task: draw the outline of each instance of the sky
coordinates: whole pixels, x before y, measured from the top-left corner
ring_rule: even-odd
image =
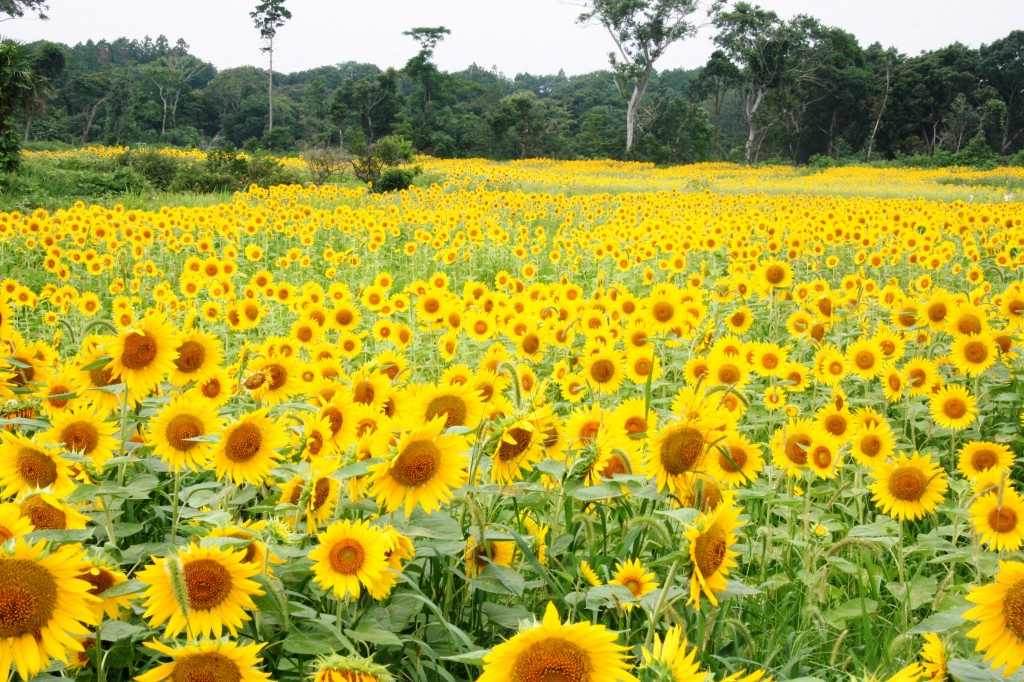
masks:
[[[583,26],[575,22],[582,10],[579,0],[379,0],[369,3],[346,0],[287,0],[293,18],[278,31],[274,49],[275,72],[291,72],[350,61],[400,68],[419,48],[403,31],[422,26],[446,26],[452,33],[436,48],[434,60],[443,71],[457,71],[474,64],[512,76],[518,73],[553,74],[562,68],[569,76],[606,68],[613,42],[601,26]],[[259,35],[249,16],[257,0],[49,0],[49,21],[29,17],[0,22],[0,35],[24,41],[46,39],[71,45],[88,40],[166,36],[172,43],[183,37],[195,55],[221,69],[244,65],[266,66]],[[1005,37],[1011,30],[1024,27],[1024,0],[761,0],[760,4],[787,19],[799,13],[814,15],[823,23],[849,30],[865,46],[877,41],[911,56],[959,41],[973,47]],[[695,68],[703,64],[713,49],[711,28],[705,28],[697,37],[674,44],[656,64],[656,69]]]

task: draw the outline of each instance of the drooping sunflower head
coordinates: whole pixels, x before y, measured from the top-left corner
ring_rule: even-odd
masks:
[[[393,682],[394,678],[385,666],[374,663],[372,659],[357,658],[353,656],[345,656],[338,654],[331,654],[317,659],[313,664],[312,682]]]
[[[705,595],[713,606],[718,604],[716,594],[725,590],[727,582],[725,577],[736,564],[735,558],[739,554],[731,548],[737,541],[735,530],[744,524],[738,519],[741,511],[736,505],[734,495],[729,492],[718,506],[711,511],[702,514],[693,525],[688,526],[685,536],[689,543],[689,549],[692,571],[689,603],[699,609],[701,594]]]

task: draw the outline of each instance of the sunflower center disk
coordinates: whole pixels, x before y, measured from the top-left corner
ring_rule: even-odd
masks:
[[[672,319],[674,315],[674,308],[671,303],[663,301],[658,301],[652,308],[652,316],[659,322],[665,323]]]
[[[57,587],[53,577],[45,568],[28,559],[1,559],[0,564],[0,637],[4,638],[17,637],[24,634],[34,635],[47,625],[54,611],[57,598]]]
[[[221,392],[221,386],[220,381],[214,378],[202,385],[201,391],[204,396],[208,398],[216,398]]]
[[[165,434],[168,441],[173,448],[180,451],[187,451],[199,445],[199,442],[187,440],[203,435],[204,431],[202,421],[194,415],[184,414],[175,415],[168,423]]]
[[[870,457],[874,457],[878,455],[882,448],[882,442],[879,436],[872,434],[861,439],[860,444],[860,448],[862,453]]]
[[[353,388],[353,400],[358,403],[369,404],[373,402],[375,395],[375,391],[373,385],[369,382],[363,381],[357,383]]]
[[[253,458],[258,452],[262,443],[262,435],[260,430],[256,425],[249,423],[244,423],[237,426],[228,437],[226,447],[226,454],[229,459],[235,462],[246,462]]]
[[[733,447],[729,449],[729,457],[722,456],[719,460],[719,464],[723,470],[729,473],[738,473],[746,463],[748,458],[745,452],[741,449]]]
[[[704,449],[704,435],[699,431],[691,427],[685,427],[669,434],[665,439],[660,448],[660,458],[663,466],[668,474],[675,476],[694,469]]]
[[[943,411],[946,416],[952,418],[961,418],[966,414],[967,410],[965,402],[961,398],[952,397],[947,399],[943,406]]]
[[[206,352],[203,346],[199,343],[190,339],[177,348],[178,358],[173,361],[178,370],[183,373],[193,373],[202,367],[206,356]]]
[[[510,443],[504,440],[501,441],[496,455],[503,461],[511,461],[516,459],[529,448],[532,438],[532,433],[526,429],[515,427],[508,431],[508,435],[515,440],[515,443]]]
[[[332,568],[338,573],[348,575],[354,574],[363,566],[365,555],[363,548],[356,540],[350,539],[343,539],[334,545],[329,554],[329,561]]]
[[[321,477],[315,481],[312,505],[314,510],[318,510],[324,505],[328,498],[330,491],[330,479]]]
[[[125,338],[124,349],[120,362],[126,367],[133,370],[140,370],[149,366],[156,357],[158,349],[156,342],[148,333],[131,333]]]
[[[972,466],[979,471],[987,470],[995,466],[997,462],[996,454],[992,450],[986,449],[982,449],[975,452],[971,459]]]
[[[62,439],[67,450],[80,453],[87,454],[91,453],[97,446],[99,442],[99,433],[95,426],[86,421],[78,421],[70,424],[63,430]]]
[[[513,664],[510,679],[514,682],[583,682],[589,679],[591,670],[590,658],[586,651],[576,644],[564,639],[553,637],[532,644],[527,649],[520,653]]]
[[[1013,531],[1017,526],[1017,516],[1016,512],[1006,507],[993,509],[988,516],[988,520],[989,524],[994,531],[998,533],[1007,533]]]
[[[418,440],[408,443],[392,463],[391,477],[400,484],[408,488],[415,488],[432,480],[440,467],[441,452],[433,442],[428,440]]]
[[[184,568],[184,574],[190,609],[210,609],[214,608],[226,600],[230,595],[232,586],[231,575],[224,566],[212,559],[201,559],[188,563]]]
[[[114,586],[116,581],[114,575],[108,570],[102,567],[98,567],[90,571],[78,575],[77,578],[86,582],[93,586],[88,590],[91,595],[98,596],[108,589]]]
[[[615,365],[611,360],[605,359],[598,359],[592,366],[590,372],[592,378],[599,383],[605,383],[611,380],[615,374]]]
[[[46,487],[55,482],[57,475],[57,467],[53,460],[44,453],[31,448],[21,448],[17,455],[16,465],[22,479],[31,486],[41,488]]]
[[[1008,589],[1003,602],[1003,615],[1006,621],[1007,626],[1019,642],[1024,642],[1024,581],[1018,581]]]
[[[811,444],[810,438],[805,435],[799,434],[788,437],[785,450],[787,458],[796,465],[804,465],[807,461],[807,449]]]
[[[226,656],[217,652],[204,652],[188,654],[177,659],[174,666],[173,677],[174,681],[189,682],[239,682],[242,678],[238,665]]]
[[[725,559],[727,551],[727,545],[724,531],[719,526],[715,525],[698,536],[695,542],[693,551],[695,558],[695,562],[702,576],[707,578],[718,571]]]
[[[269,378],[268,390],[273,391],[281,388],[287,383],[288,373],[285,367],[279,364],[270,364],[263,371]]]
[[[918,501],[923,495],[927,487],[928,481],[924,473],[920,469],[913,467],[898,467],[892,473],[888,485],[889,492],[894,497],[902,501]]]
[[[40,496],[36,495],[25,499],[21,504],[20,515],[29,519],[36,530],[66,530],[66,515],[64,511],[51,505]]]
[[[465,425],[467,417],[467,407],[464,401],[460,397],[449,395],[444,395],[433,398],[427,406],[425,416],[428,421],[442,415],[445,416],[445,428]]]
[[[964,356],[969,362],[977,364],[985,361],[988,355],[988,351],[984,343],[977,341],[973,341],[966,344],[964,348]]]

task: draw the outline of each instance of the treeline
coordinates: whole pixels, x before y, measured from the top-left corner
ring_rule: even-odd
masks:
[[[273,127],[268,133],[267,72],[252,66],[219,70],[192,53],[185,41],[170,42],[167,38],[89,42],[71,46],[40,42],[25,46],[46,71],[54,90],[43,104],[16,113],[24,140],[88,144],[151,144],[292,151],[313,147],[356,147],[389,134],[411,139],[417,151],[440,157],[489,157],[623,158],[626,103],[610,70],[576,76],[519,74],[513,77],[475,65],[458,72],[441,72],[432,61],[434,46],[448,34],[445,29],[428,45],[416,37],[421,47],[402,69],[382,70],[375,65],[351,62],[274,76]],[[911,57],[875,44],[863,48],[852,34],[803,15],[787,22],[758,7],[755,13],[716,19],[718,49],[701,69],[655,71],[640,109],[632,158],[663,163],[682,163],[706,160],[824,162],[830,159],[884,160],[913,156],[919,162],[943,163],[958,158],[984,160],[1014,157],[1024,146],[1024,30],[976,49],[959,44]]]

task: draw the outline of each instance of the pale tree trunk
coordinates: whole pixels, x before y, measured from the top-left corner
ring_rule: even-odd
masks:
[[[758,131],[757,124],[755,117],[763,100],[765,93],[765,89],[760,86],[756,86],[752,91],[748,93],[745,99],[745,113],[748,129],[748,137],[745,144],[745,162],[748,164],[752,163],[754,155],[754,145]]]
[[[106,101],[106,96],[95,103],[91,108],[90,113],[83,131],[83,144],[86,143],[99,107]]]
[[[642,77],[635,82],[633,90],[627,106],[626,131],[626,157],[630,155],[634,144],[637,113],[650,78],[651,69],[647,68]]]
[[[890,70],[887,64],[886,71],[886,84],[884,97],[874,124],[869,140],[866,160],[870,162],[872,155],[875,141],[886,106],[888,97],[890,90]]]

